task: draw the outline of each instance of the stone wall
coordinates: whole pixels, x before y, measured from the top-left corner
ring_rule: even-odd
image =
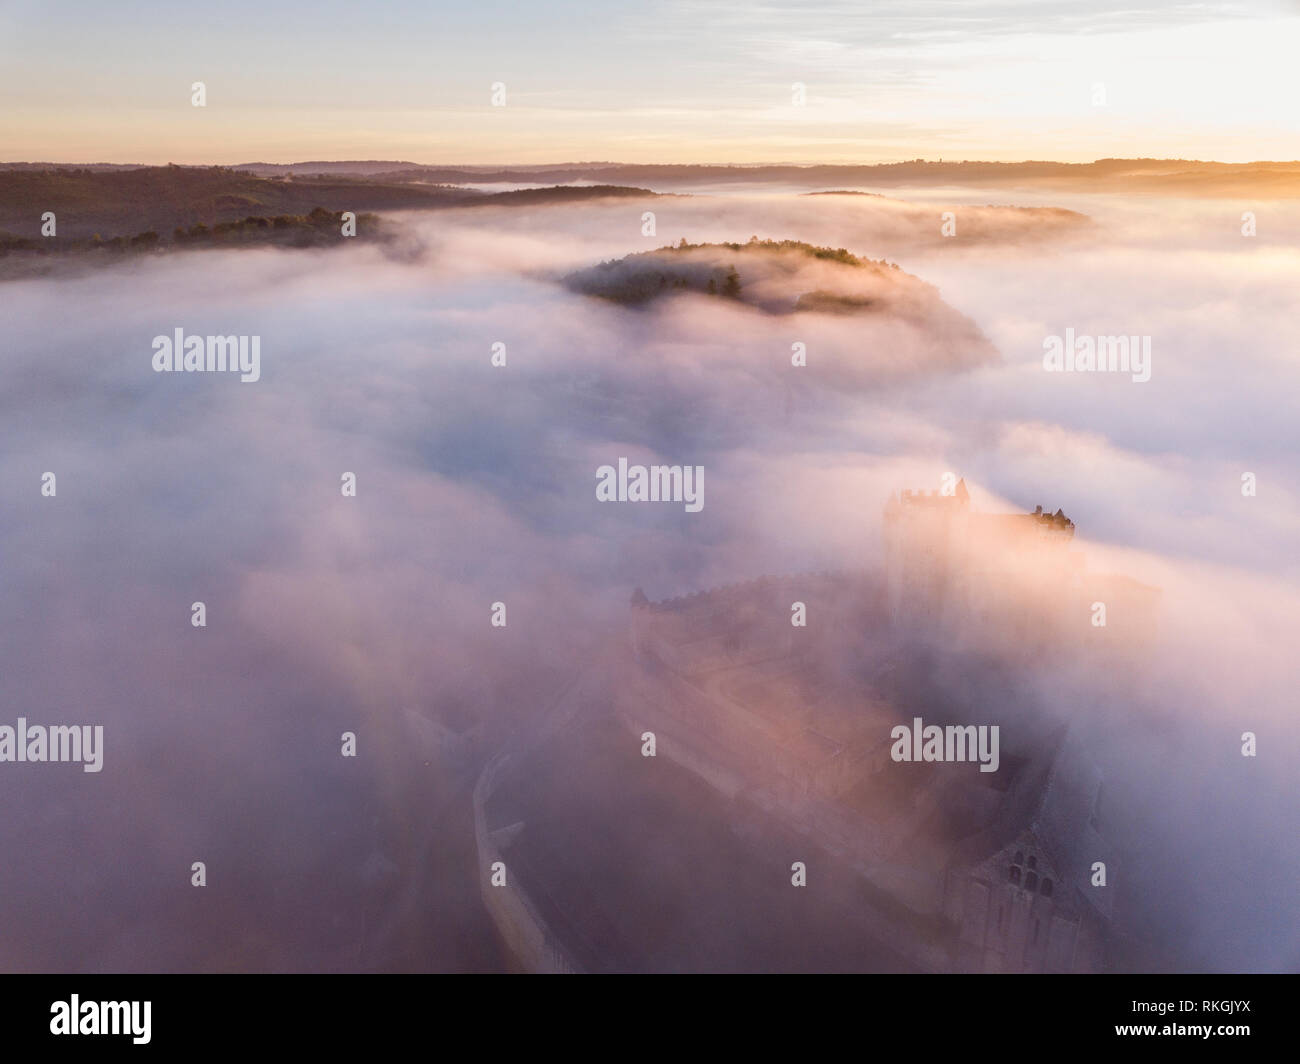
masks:
[[[482,771],[474,789],[473,804],[476,843],[478,852],[480,892],[485,906],[508,949],[522,967],[531,972],[558,974],[576,973],[579,969],[510,873],[509,864],[493,841],[487,828],[485,807],[509,763],[509,755],[503,754],[491,760]],[[498,887],[491,884],[490,867],[497,861],[503,862],[507,868],[506,884]]]

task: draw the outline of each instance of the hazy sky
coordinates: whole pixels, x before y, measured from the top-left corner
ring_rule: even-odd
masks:
[[[1110,155],[1237,160],[1296,158],[1300,141],[1295,56],[1300,40],[1300,2],[1275,0],[1246,3],[1096,3],[1091,0],[842,0],[830,3],[634,0],[627,2],[481,0],[470,4],[400,0],[363,6],[332,1],[187,5],[140,0],[104,3],[0,0],[0,160],[221,163],[379,157],[451,163],[607,160],[642,162],[885,161],[918,157],[1089,160]],[[190,105],[194,81],[206,83],[207,107]],[[492,85],[506,85],[505,107],[491,105]],[[804,105],[794,104],[794,83],[806,85]],[[1093,103],[1100,82],[1105,103]]]

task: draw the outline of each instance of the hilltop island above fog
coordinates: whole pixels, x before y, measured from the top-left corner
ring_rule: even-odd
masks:
[[[843,366],[853,374],[879,372],[893,361],[909,369],[945,367],[952,369],[990,364],[1000,359],[997,350],[974,322],[944,301],[937,288],[889,262],[860,257],[842,248],[822,247],[796,240],[760,240],[752,236],[747,243],[681,243],[605,262],[565,275],[561,283],[573,292],[613,304],[627,314],[680,311],[692,315],[693,329],[717,330],[733,344],[742,325],[736,314],[798,322],[800,336],[819,347],[853,352]],[[760,333],[770,327],[754,319],[750,325]]]
[[[936,288],[887,261],[862,258],[842,248],[832,249],[794,240],[759,240],[752,236],[747,243],[678,244],[601,263],[565,276],[564,284],[574,291],[630,307],[645,307],[667,297],[692,293],[735,302],[772,315],[814,313],[850,316],[891,316],[946,336],[955,346],[984,351],[990,344],[972,321],[944,302]]]
[[[643,306],[663,296],[688,292],[734,299],[770,313],[786,313],[806,309],[860,311],[883,308],[886,293],[872,283],[896,273],[920,285],[920,281],[900,272],[897,264],[860,258],[843,248],[831,249],[793,240],[761,240],[751,237],[748,243],[681,243],[608,261],[566,276],[565,284],[573,290],[629,306]],[[864,271],[850,280],[838,271],[829,271],[827,277],[839,277],[848,287],[837,293],[819,289],[801,293],[790,303],[788,286],[770,283],[774,277],[793,279],[815,262],[833,263]],[[747,278],[744,282],[733,263],[739,256],[747,267]],[[875,288],[869,294],[863,286]]]

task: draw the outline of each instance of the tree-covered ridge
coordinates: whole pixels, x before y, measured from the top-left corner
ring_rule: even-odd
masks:
[[[482,193],[479,198],[466,202],[462,206],[523,206],[584,202],[606,198],[662,198],[661,194],[645,188],[611,185],[576,185],[572,186],[553,186],[486,193]]]
[[[0,231],[0,280],[43,275],[60,263],[76,270],[109,266],[143,255],[156,255],[171,251],[210,248],[262,247],[305,248],[342,246],[352,240],[389,242],[393,237],[392,228],[376,214],[359,214],[355,221],[355,237],[343,237],[344,212],[317,208],[304,215],[248,216],[242,220],[176,227],[170,235],[160,235],[156,230],[106,237],[98,233],[86,238],[52,237],[28,237]]]
[[[649,189],[601,185],[581,185],[492,192],[425,182],[420,184],[354,175],[326,175],[263,177],[226,167],[169,166],[102,170],[84,167],[0,168],[0,229],[21,237],[39,237],[43,212],[56,213],[60,235],[89,240],[95,234],[133,234],[148,231],[164,234],[201,224],[212,227],[254,217],[304,217],[315,208],[336,211],[433,210],[478,205],[523,208],[614,198],[655,198]]]
[[[25,237],[0,231],[0,257],[9,252],[149,251],[170,246],[200,246],[212,244],[280,244],[296,247],[304,247],[335,243],[341,237],[344,211],[333,212],[319,207],[304,215],[249,216],[241,220],[216,223],[213,227],[200,222],[188,227],[177,226],[168,238],[151,229],[132,235],[104,236],[98,233],[83,239],[55,237],[42,238]],[[378,235],[379,217],[371,213],[357,216],[357,238]]]
[[[667,245],[658,251],[686,251],[711,248],[727,248],[733,251],[750,251],[799,252],[818,259],[838,262],[850,266],[868,266],[881,267],[898,270],[897,264],[883,260],[874,260],[858,257],[844,248],[830,248],[796,240],[759,240],[756,236],[752,236],[745,244],[729,242],[690,244],[684,238],[676,245]]]
[[[761,240],[752,236],[748,242],[689,243],[684,238],[677,244],[606,261],[567,276],[563,282],[573,290],[624,305],[641,306],[668,294],[689,292],[744,302],[774,313],[798,310],[865,310],[880,305],[879,293],[839,296],[830,293],[789,291],[784,297],[775,298],[771,290],[774,277],[789,273],[791,285],[800,285],[799,272],[802,264],[830,263],[835,266],[867,271],[871,278],[887,277],[929,288],[888,261],[862,258],[843,248],[822,247],[797,240]],[[765,281],[763,295],[750,298],[745,287],[755,281]]]

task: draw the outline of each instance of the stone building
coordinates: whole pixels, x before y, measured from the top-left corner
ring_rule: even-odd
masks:
[[[1036,759],[1020,764],[1009,781],[1005,799],[991,823],[954,846],[945,879],[945,914],[958,928],[956,964],[961,971],[1055,973],[1101,971],[1103,964],[1103,946],[1112,917],[1117,868],[1114,852],[1102,833],[1102,780],[1099,771],[1068,730],[1063,730]]]
[[[1014,657],[1075,656],[1099,650],[1122,656],[1141,651],[1155,635],[1159,591],[1129,578],[1088,570],[1082,552],[1072,548],[1076,525],[1060,510],[1048,514],[1040,505],[1031,513],[996,514],[974,511],[964,479],[958,481],[953,494],[903,492],[890,497],[882,513],[886,581],[891,618],[900,631],[958,648],[997,651]]]
[[[1085,972],[1103,969],[1117,865],[1103,832],[1101,774],[1069,727],[1053,712],[1006,713],[1002,720],[1002,765],[991,774],[970,763],[899,764],[890,757],[892,727],[923,712],[928,724],[985,725],[996,684],[963,706],[919,681],[934,660],[934,646],[964,652],[950,660],[979,663],[968,652],[1009,648],[1058,665],[1061,655],[1103,653],[1115,640],[1089,624],[1089,605],[1098,595],[1139,634],[1151,631],[1156,591],[1126,577],[1089,573],[1073,544],[1075,524],[1060,511],[998,515],[973,511],[964,481],[952,495],[901,493],[885,505],[885,575],[828,573],[762,579],[656,603],[636,590],[630,609],[631,670],[614,703],[631,734],[656,733],[659,753],[681,763],[730,798],[744,797],[804,832],[919,919],[946,926],[945,960],[917,959],[932,971]],[[791,626],[791,603],[807,603],[809,627]],[[1094,885],[1094,869],[1104,866],[1107,885]]]

